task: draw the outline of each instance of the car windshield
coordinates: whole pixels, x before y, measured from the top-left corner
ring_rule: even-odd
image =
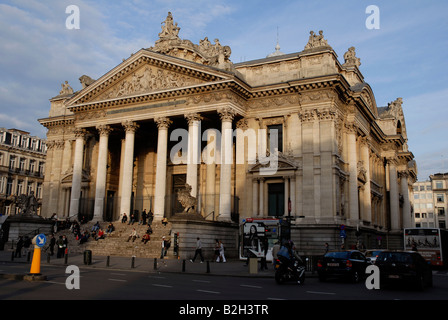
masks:
[[[374,257],[378,255],[381,251],[367,251],[365,254],[366,257]]]
[[[384,252],[379,255],[378,259],[379,261],[388,262],[411,263],[412,263],[412,258],[408,253],[390,252]]]
[[[326,254],[325,257],[335,258],[344,259],[348,259],[350,253],[348,252],[330,252]]]

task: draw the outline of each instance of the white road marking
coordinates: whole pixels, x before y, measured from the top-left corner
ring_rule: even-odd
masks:
[[[127,282],[127,280],[123,279],[115,279],[111,278],[107,280],[112,281],[123,282]]]
[[[220,294],[220,292],[213,291],[203,290],[197,289],[199,290],[195,290],[199,292],[209,293],[216,294]]]
[[[253,288],[262,289],[262,287],[261,286],[247,285],[246,285],[243,284],[239,286],[242,287]]]
[[[153,286],[162,287],[168,288],[172,288],[172,286],[159,284],[152,284]]]
[[[335,293],[329,292],[325,292],[309,291],[305,291],[308,293],[312,294],[316,294],[331,295],[335,295]]]

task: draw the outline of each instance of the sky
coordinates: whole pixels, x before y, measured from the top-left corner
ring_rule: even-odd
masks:
[[[145,0],[115,1],[97,0],[93,1],[61,0],[0,0],[0,127],[21,129],[41,138],[46,138],[46,128],[39,124],[38,119],[49,117],[50,99],[59,94],[63,82],[68,81],[75,91],[82,89],[78,78],[85,74],[96,80],[139,49],[152,47],[157,38],[169,10],[180,27],[179,37],[197,43],[206,36],[210,39],[218,38],[221,44],[230,46],[232,51],[231,60],[235,63],[263,58],[274,51],[277,39],[283,53],[301,52],[308,41],[309,32],[323,30],[324,37],[336,52],[341,63],[348,48],[354,46],[361,61],[360,69],[366,82],[372,87],[378,108],[402,97],[409,149],[414,155],[417,164],[419,181],[428,180],[431,173],[448,172],[448,65],[447,61],[448,37],[448,1],[440,0],[411,1],[357,0],[279,0],[275,1],[255,0]],[[73,24],[73,11],[65,11],[73,4],[79,9],[79,28],[67,28],[67,20]],[[373,4],[377,9],[376,13],[366,9]],[[377,29],[370,26],[375,22]]]

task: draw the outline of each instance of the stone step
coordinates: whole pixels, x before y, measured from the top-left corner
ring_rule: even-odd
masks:
[[[146,232],[148,226],[136,224],[131,225],[119,223],[114,223],[115,229],[110,235],[106,234],[105,238],[97,240],[90,238],[85,244],[79,244],[79,240],[76,240],[73,234],[70,230],[62,230],[56,234],[56,238],[60,235],[66,235],[69,243],[69,253],[82,253],[86,250],[91,250],[93,255],[127,256],[144,257],[148,258],[152,257],[156,258],[160,258],[162,236],[165,236],[168,241],[171,237],[171,224],[169,223],[164,227],[161,222],[153,222],[152,227],[153,232],[150,236],[150,239],[145,245],[142,241],[142,237]],[[127,240],[134,227],[139,237],[133,242]],[[94,223],[90,222],[81,226],[81,232],[90,231]],[[101,228],[105,231],[107,227],[108,223],[100,223]],[[166,258],[172,257],[172,248],[170,248]]]

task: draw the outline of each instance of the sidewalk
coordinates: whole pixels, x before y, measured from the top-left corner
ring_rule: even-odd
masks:
[[[91,264],[84,264],[84,254],[68,255],[67,260],[64,258],[56,258],[56,255],[50,257],[49,262],[46,253],[42,253],[41,258],[41,273],[44,274],[46,266],[58,266],[65,267],[69,265],[76,265],[81,269],[88,268],[118,270],[122,270],[138,272],[165,273],[173,273],[198,274],[211,275],[248,277],[259,277],[274,278],[273,265],[268,261],[268,270],[260,270],[260,263],[256,269],[245,265],[245,261],[237,260],[229,260],[225,263],[220,263],[208,261],[202,263],[198,260],[193,263],[188,260],[167,259],[141,258],[110,256],[109,259],[105,256],[92,256]],[[12,251],[0,251],[0,263],[13,264],[31,264],[32,258],[32,253],[29,263],[27,260],[27,256],[11,259]]]

